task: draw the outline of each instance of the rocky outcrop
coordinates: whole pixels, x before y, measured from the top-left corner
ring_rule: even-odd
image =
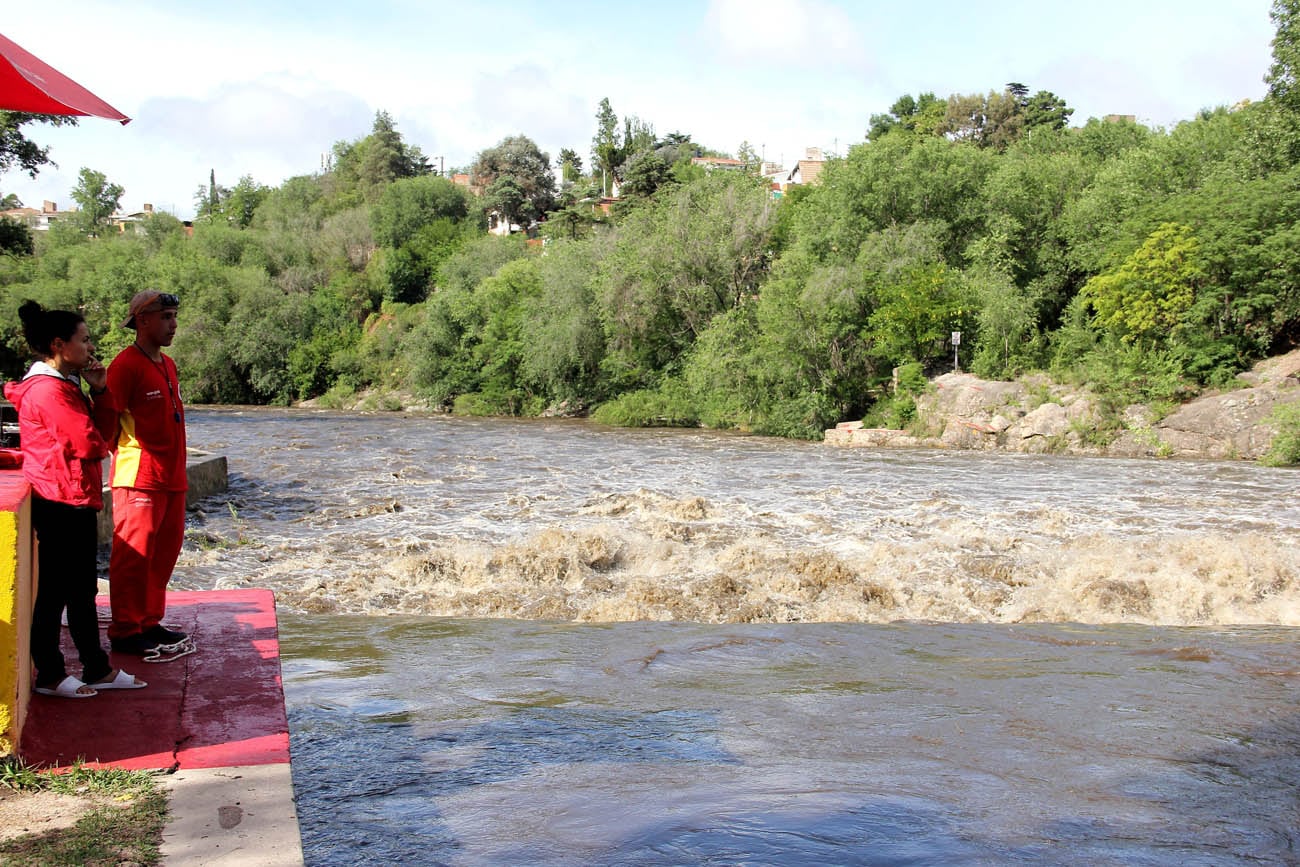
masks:
[[[1123,428],[1116,435],[1098,410],[1096,401],[1085,391],[1060,386],[1040,376],[1016,382],[987,381],[968,374],[947,374],[934,380],[932,390],[917,398],[917,420],[908,431],[864,428],[859,422],[849,422],[825,433],[827,444],[851,447],[927,447],[1123,456],[1165,456],[1255,460],[1267,451],[1276,432],[1270,418],[1276,406],[1300,400],[1300,354],[1299,350],[1262,362],[1239,378],[1242,388],[1204,394],[1157,422],[1150,408],[1139,404],[1126,409],[1122,416]]]

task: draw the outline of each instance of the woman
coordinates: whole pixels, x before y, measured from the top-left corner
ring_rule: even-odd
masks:
[[[102,507],[102,464],[116,431],[117,407],[107,388],[106,368],[92,356],[93,347],[83,316],[69,311],[47,311],[34,301],[26,301],[19,310],[27,343],[42,360],[36,361],[21,382],[5,384],[4,393],[18,412],[24,476],[32,487],[32,524],[37,543],[37,593],[32,617],[31,654],[36,673],[35,690],[41,694],[67,698],[90,698],[101,689],[139,689],[147,684],[112,665],[100,642],[95,596],[97,588],[97,513]],[[82,663],[82,680],[68,674],[60,647],[61,619],[66,607],[69,630]],[[81,388],[82,377],[89,386],[89,398]]]

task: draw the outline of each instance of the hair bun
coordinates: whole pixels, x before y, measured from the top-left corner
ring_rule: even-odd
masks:
[[[27,300],[19,307],[18,314],[21,320],[25,323],[29,323],[38,321],[40,317],[45,311],[39,303],[33,300]]]

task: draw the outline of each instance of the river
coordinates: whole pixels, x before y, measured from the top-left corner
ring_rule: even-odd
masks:
[[[188,415],[191,445],[228,456],[232,488],[193,512],[174,588],[269,587],[276,592],[299,814],[308,864],[1149,864],[1298,863],[1300,554],[1295,472],[1232,463],[1113,460],[933,451],[864,451],[706,431],[617,431],[573,420],[491,420],[270,409],[196,408]]]

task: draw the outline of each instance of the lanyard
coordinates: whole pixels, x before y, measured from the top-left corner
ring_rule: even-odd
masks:
[[[167,372],[166,363],[164,360],[155,360],[136,343],[133,343],[136,349],[147,359],[154,365],[159,368],[165,383],[168,396],[172,406],[174,422],[180,423],[182,419],[176,395]]]

